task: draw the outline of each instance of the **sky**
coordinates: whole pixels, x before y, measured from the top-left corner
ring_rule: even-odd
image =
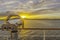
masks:
[[[0,0],[0,12],[3,11],[7,11],[18,10],[16,11],[25,10],[35,10],[38,9],[36,10],[40,9],[38,10],[43,9],[51,9],[52,8],[58,10],[60,9],[60,0]]]

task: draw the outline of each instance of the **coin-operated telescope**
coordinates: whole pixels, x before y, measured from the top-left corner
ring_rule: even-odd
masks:
[[[22,25],[22,21],[19,15],[9,15],[7,18],[6,23],[2,25],[2,30],[6,29],[7,31],[10,30],[11,32],[11,40],[18,40],[18,26],[21,26]]]

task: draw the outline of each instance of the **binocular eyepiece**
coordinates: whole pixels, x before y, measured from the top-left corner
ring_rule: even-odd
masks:
[[[19,15],[10,15],[6,18],[8,19],[4,22],[7,23],[2,25],[2,30],[6,29],[7,30],[11,29],[12,30],[17,30],[17,27],[21,25],[22,25],[22,21]],[[13,19],[12,17],[17,17]]]

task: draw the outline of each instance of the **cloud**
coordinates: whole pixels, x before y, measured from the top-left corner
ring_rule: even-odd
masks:
[[[0,8],[4,10],[4,9],[11,10],[13,9],[13,10],[21,10],[21,9],[27,10],[28,9],[28,10],[31,10],[31,9],[35,11],[37,10],[42,10],[42,9],[51,9],[51,8],[57,9],[58,7],[60,8],[60,6],[58,6],[58,4],[60,5],[60,0],[46,0],[44,2],[41,3],[41,2],[39,3],[40,0],[33,0],[34,3],[33,4],[31,4],[32,2],[31,0],[10,0],[10,1],[9,0],[5,0],[5,1],[0,3]],[[31,1],[29,2],[29,1]],[[29,4],[30,3],[30,4]],[[28,5],[27,4],[28,4]],[[36,4],[37,4],[37,5]],[[26,6],[25,6],[26,5]]]
[[[1,3],[1,5],[6,5],[16,3],[18,1],[11,1],[7,2]]]

